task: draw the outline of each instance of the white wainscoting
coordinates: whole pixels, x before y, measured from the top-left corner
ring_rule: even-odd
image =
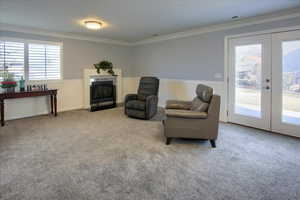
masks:
[[[221,96],[221,105],[220,120],[224,122],[228,121],[227,120],[226,109],[226,100],[225,85],[223,81],[205,81],[191,80],[169,79],[160,79],[159,98],[159,106],[164,107],[166,101],[170,99],[183,100],[192,100],[196,95],[195,90],[197,85],[200,83],[207,85],[213,88],[215,93]],[[138,86],[140,77],[127,77],[123,79],[124,90],[123,94],[136,93]]]
[[[208,85],[214,88],[215,93],[221,96],[221,108],[220,121],[226,121],[226,103],[225,84],[221,81],[202,81],[190,80],[168,79],[160,79],[159,100],[159,106],[164,107],[167,99],[187,100],[192,100],[195,96],[195,87],[200,83]],[[59,89],[58,94],[58,112],[85,108],[84,107],[84,88],[83,79],[73,79],[71,80],[65,80],[54,83],[48,83],[48,88],[55,88]],[[37,97],[33,98],[13,99],[5,101],[5,112],[6,120],[15,119],[45,114],[49,113],[49,98],[43,97]],[[136,93],[139,83],[139,77],[123,77],[123,99],[126,94],[132,93]]]
[[[45,97],[36,97],[32,98],[13,99],[5,100],[5,120],[15,119],[33,116],[45,114],[49,113],[50,107],[50,99]],[[48,83],[48,88],[54,88],[58,89],[58,97],[57,95],[58,103],[57,101],[58,112],[70,110],[79,109],[83,107],[83,79],[74,79],[72,80],[65,80],[57,82]]]

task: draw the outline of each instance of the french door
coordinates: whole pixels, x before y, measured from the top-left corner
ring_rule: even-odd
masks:
[[[268,130],[271,128],[271,108],[270,104],[271,98],[271,86],[270,88],[271,80],[271,39],[270,35],[264,35],[260,36],[234,39],[230,41],[230,58],[229,81],[229,121],[236,123]]]
[[[262,129],[300,137],[300,31],[287,32],[272,34],[259,35],[251,37],[236,38],[229,41],[229,87],[228,120],[231,122]]]
[[[274,80],[272,86],[272,131],[278,132],[300,137],[300,31],[293,31],[289,32],[274,34],[272,36],[272,76]]]

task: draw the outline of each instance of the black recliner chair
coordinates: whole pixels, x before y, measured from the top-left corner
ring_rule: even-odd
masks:
[[[126,95],[125,100],[125,114],[130,117],[149,120],[150,119],[157,113],[158,98],[159,84],[159,79],[155,77],[141,77],[140,82],[138,90],[138,94],[130,94]]]

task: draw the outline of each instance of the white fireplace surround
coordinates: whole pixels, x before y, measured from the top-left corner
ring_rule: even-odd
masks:
[[[100,77],[98,78],[105,77],[111,77],[111,75],[106,71],[102,70],[101,69],[99,74],[98,75],[97,70],[93,69],[84,69],[84,107],[85,109],[89,109],[90,107],[90,80],[96,77]],[[123,99],[123,92],[122,77],[122,73],[121,69],[116,68],[118,69],[113,69],[115,73],[116,77],[116,99],[117,103],[122,103]]]

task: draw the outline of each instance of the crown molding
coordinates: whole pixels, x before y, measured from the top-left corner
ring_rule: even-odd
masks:
[[[261,24],[269,22],[295,18],[300,16],[300,8],[295,8],[297,9],[291,9],[284,11],[274,13],[260,16],[253,17],[237,20],[230,22],[219,24],[204,26],[200,28],[179,32],[164,35],[153,37],[147,39],[132,43],[133,46],[154,43],[163,41],[168,40],[181,38],[199,35],[200,34],[219,31],[237,28],[253,25]]]
[[[90,36],[86,36],[78,34],[68,33],[55,32],[42,29],[32,28],[6,24],[0,23],[0,31],[9,31],[23,33],[34,34],[44,36],[48,36],[60,38],[64,38],[80,40],[96,42],[103,43],[119,45],[129,46],[133,45],[130,43],[125,41],[115,40],[104,38]]]

